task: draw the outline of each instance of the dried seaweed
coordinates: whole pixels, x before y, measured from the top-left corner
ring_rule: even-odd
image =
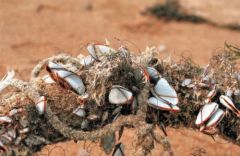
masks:
[[[159,19],[163,19],[167,21],[177,21],[184,22],[201,23],[205,23],[214,26],[233,30],[238,31],[240,30],[240,25],[238,24],[233,23],[231,24],[223,24],[215,22],[210,19],[196,15],[194,15],[194,13],[191,14],[184,9],[184,8],[179,5],[179,1],[177,0],[166,0],[166,2],[164,3],[158,3],[146,9],[143,13],[144,14],[149,14]]]

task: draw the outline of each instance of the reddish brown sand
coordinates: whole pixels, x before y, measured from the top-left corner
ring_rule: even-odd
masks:
[[[0,77],[9,69],[14,69],[17,73],[17,77],[27,80],[29,79],[30,71],[37,62],[42,59],[64,51],[75,56],[82,52],[81,47],[85,44],[93,41],[104,42],[105,37],[117,44],[115,37],[134,42],[140,49],[144,49],[148,45],[154,45],[158,46],[162,44],[166,46],[167,50],[160,55],[169,55],[178,60],[181,55],[190,56],[196,62],[202,65],[206,64],[214,52],[223,47],[224,42],[228,42],[234,44],[239,44],[240,36],[240,31],[234,31],[226,29],[214,27],[207,24],[196,24],[181,22],[166,22],[162,20],[158,21],[151,17],[142,16],[140,13],[145,7],[155,3],[155,0],[94,0],[90,1],[86,0],[70,0],[66,1],[58,0],[45,0],[37,1],[27,0],[23,1],[15,0],[0,0]],[[168,132],[170,141],[177,156],[181,156],[190,155],[197,147],[204,148],[209,156],[236,156],[240,155],[240,148],[230,143],[224,144],[217,143],[210,137],[202,134],[196,131],[184,129],[177,130],[168,128]],[[58,144],[65,150],[67,156],[72,156],[79,155],[84,143],[75,143],[71,141],[70,142]],[[137,131],[131,130],[124,131],[123,143],[125,143],[127,152],[132,147],[131,139]],[[89,151],[91,148],[91,155],[104,155],[97,144],[90,144]],[[151,155],[161,155],[162,148],[158,144]],[[62,149],[56,147],[50,155],[63,155]],[[137,48],[128,43],[132,50],[136,51]],[[217,138],[218,142],[226,142],[224,141]],[[51,149],[55,146],[48,146],[47,148]],[[46,153],[46,148],[41,152]]]

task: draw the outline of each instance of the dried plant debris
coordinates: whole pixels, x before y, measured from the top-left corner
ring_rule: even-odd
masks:
[[[201,17],[194,15],[188,14],[182,10],[177,0],[166,0],[168,1],[164,4],[155,4],[155,5],[151,7],[146,10],[146,13],[149,13],[157,17],[158,18],[162,18],[162,17],[166,19],[167,20],[187,21],[197,23],[209,22],[207,20]]]
[[[183,7],[185,6],[180,5],[178,0],[166,0],[166,2],[165,3],[159,2],[161,3],[157,3],[152,6],[147,8],[144,12],[142,12],[143,15],[148,14],[154,16],[159,19],[163,19],[167,21],[173,21],[171,20],[178,21],[182,21],[196,23],[206,23],[210,25],[222,28],[225,28],[238,31],[240,30],[240,25],[236,23],[220,23],[216,21],[209,19],[203,16],[192,13],[188,11]]]
[[[30,82],[26,82],[13,78],[14,72],[8,72],[7,76],[1,80],[0,123],[0,150],[3,154],[28,155],[38,151],[46,145],[68,140],[82,140],[99,141],[106,154],[119,155],[125,155],[124,144],[121,140],[125,127],[138,129],[132,154],[139,155],[148,155],[156,144],[162,144],[164,151],[173,156],[173,151],[166,137],[156,133],[154,129],[159,126],[167,136],[166,126],[177,128],[183,127],[198,129],[202,132],[209,135],[217,134],[223,138],[240,146],[240,85],[240,76],[237,67],[240,49],[231,45],[226,44],[223,52],[216,55],[212,58],[207,66],[201,67],[188,58],[183,58],[178,62],[174,62],[170,58],[159,59],[155,48],[148,48],[140,54],[132,54],[125,45],[117,49],[112,48],[107,45],[95,44],[90,44],[86,46],[90,55],[76,58],[63,54],[43,60],[33,69]],[[43,70],[49,73],[44,76],[40,75]],[[198,155],[198,151],[191,154]],[[115,136],[117,131],[119,136]],[[200,155],[205,153],[201,151]]]

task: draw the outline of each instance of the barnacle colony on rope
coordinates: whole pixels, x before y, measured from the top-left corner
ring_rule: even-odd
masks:
[[[78,94],[79,98],[80,106],[77,107],[71,112],[75,115],[79,117],[83,120],[80,126],[82,130],[88,130],[90,126],[90,123],[97,123],[101,120],[101,125],[105,125],[109,120],[108,117],[113,119],[109,121],[114,121],[121,115],[122,110],[130,111],[130,113],[135,114],[138,109],[138,95],[141,91],[141,85],[150,82],[154,85],[149,93],[155,97],[150,97],[148,101],[148,105],[160,111],[165,110],[172,112],[179,112],[180,108],[177,106],[178,100],[177,94],[173,87],[168,83],[166,79],[162,78],[160,72],[153,67],[147,66],[148,65],[139,67],[131,58],[130,54],[126,48],[120,47],[118,51],[105,45],[93,44],[89,44],[87,48],[89,55],[85,57],[81,56],[80,62],[83,66],[81,70],[77,74],[69,70],[63,66],[53,61],[48,61],[46,67],[51,77],[44,75],[43,80],[48,84],[53,84],[55,82],[64,88],[72,91]],[[99,85],[96,80],[91,80],[91,74],[95,74],[94,79],[98,77],[100,81],[107,80],[103,90],[104,92],[97,94],[102,94],[100,97],[100,102],[103,98],[104,103],[98,106],[107,107],[113,107],[112,112],[110,113],[106,111],[102,114],[89,114],[90,111],[86,108],[90,99],[93,97],[95,90],[92,90],[93,85]],[[42,99],[37,105],[37,109],[41,115],[44,112],[46,105],[46,99]],[[85,94],[90,95],[84,100],[82,99]],[[127,74],[124,79],[123,74]],[[93,86],[96,90],[98,86]],[[94,73],[90,72],[94,69]],[[91,73],[84,75],[84,74],[89,72]],[[101,69],[99,72],[97,68]],[[98,101],[95,97],[94,100]],[[105,101],[106,98],[109,101]],[[112,103],[115,106],[111,106]]]
[[[95,44],[89,44],[87,48],[89,55],[85,57],[81,55],[77,58],[62,54],[42,60],[33,70],[31,76],[31,82],[26,82],[13,78],[15,72],[11,71],[0,81],[0,91],[10,85],[5,91],[13,94],[0,95],[1,99],[0,132],[0,151],[17,151],[14,149],[27,149],[32,153],[37,151],[45,145],[68,140],[101,140],[100,145],[107,154],[122,156],[128,148],[124,148],[121,138],[125,127],[134,127],[138,130],[136,139],[137,145],[133,150],[146,156],[153,148],[155,143],[164,142],[164,151],[171,150],[170,144],[166,145],[166,138],[155,137],[154,127],[158,126],[166,133],[165,126],[199,128],[201,132],[212,135],[218,131],[219,135],[225,137],[238,144],[240,135],[239,128],[239,91],[238,80],[233,77],[234,70],[229,67],[229,62],[221,62],[222,66],[217,66],[212,63],[205,68],[201,68],[187,59],[179,63],[174,62],[169,59],[157,59],[153,48],[149,48],[140,55],[130,53],[127,47],[122,46],[116,50],[107,45]],[[225,61],[227,55],[219,55],[215,60]],[[46,70],[50,74],[44,76],[40,75],[42,70]],[[116,131],[119,135],[118,139],[114,139]],[[228,132],[231,127],[231,133]],[[139,155],[134,153],[130,155]]]
[[[173,87],[168,83],[166,79],[162,78],[160,72],[153,67],[146,65],[140,66],[131,59],[131,55],[127,48],[120,47],[118,51],[105,45],[93,44],[89,44],[87,48],[89,55],[85,57],[81,57],[78,61],[83,66],[78,69],[70,70],[68,65],[58,60],[50,59],[45,62],[39,69],[43,69],[44,66],[49,75],[46,75],[40,78],[44,84],[42,85],[51,86],[59,86],[66,90],[71,91],[77,96],[78,106],[71,109],[71,113],[79,118],[80,122],[80,130],[89,131],[91,125],[97,126],[100,122],[100,127],[110,122],[114,122],[120,117],[124,110],[130,114],[136,114],[139,106],[138,97],[143,85],[151,82],[153,85],[151,90],[147,93],[152,95],[145,104],[159,111],[164,110],[172,112],[179,112],[180,108],[177,106],[178,100],[177,94]],[[52,99],[45,92],[44,94],[37,96],[35,107],[39,114],[42,115],[46,112],[46,107],[48,107],[48,98]],[[109,107],[111,111],[104,111],[101,115],[96,112],[92,113],[91,106],[90,108],[91,98],[96,102],[97,107],[105,109]],[[7,77],[3,80],[5,88],[10,81],[13,76],[13,72],[9,72]],[[12,124],[12,120],[10,116],[4,116],[0,118],[3,124],[4,123]],[[31,132],[28,127],[22,127],[19,130],[19,134],[23,134]],[[114,154],[123,153],[122,143],[119,144],[122,145],[115,149]],[[11,110],[11,116],[21,112],[17,110]],[[102,88],[102,92],[95,92],[99,90],[98,86]],[[100,79],[100,82],[105,84],[100,84],[96,81]],[[36,77],[41,73],[37,72]],[[91,78],[95,78],[92,81]]]
[[[208,134],[212,134],[216,133],[216,127],[221,121],[224,117],[226,113],[220,108],[218,104],[214,102],[210,103],[217,93],[217,86],[215,85],[212,90],[208,93],[207,98],[205,101],[206,104],[200,110],[196,120],[195,123],[198,126],[200,126],[200,131],[201,131]],[[219,98],[220,103],[226,108],[231,110],[232,111],[239,117],[240,117],[240,112],[236,107],[229,96],[223,95],[222,94]]]
[[[30,130],[28,126],[25,121],[27,116],[26,117],[26,112],[24,108],[20,106],[16,106],[16,108],[12,108],[5,116],[1,116],[0,119],[1,134],[0,135],[0,154],[2,151],[5,152],[11,151],[11,146],[18,146],[26,137],[26,135]]]

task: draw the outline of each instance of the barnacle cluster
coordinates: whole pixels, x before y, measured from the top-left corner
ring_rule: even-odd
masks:
[[[91,44],[87,47],[90,56],[73,57],[66,54],[62,54],[48,58],[42,61],[33,69],[30,82],[25,82],[11,77],[7,82],[0,81],[5,83],[2,87],[2,91],[0,104],[1,122],[0,129],[1,133],[0,142],[0,146],[3,154],[7,155],[12,153],[25,155],[34,153],[39,150],[45,145],[67,140],[77,140],[75,141],[87,140],[94,141],[99,140],[102,147],[107,155],[111,153],[121,155],[123,148],[123,144],[115,139],[115,132],[118,131],[121,137],[124,127],[133,128],[137,128],[139,131],[136,138],[136,143],[131,155],[147,155],[154,148],[154,144],[159,143],[163,145],[164,151],[168,152],[173,156],[173,152],[170,144],[165,136],[161,136],[155,132],[157,126],[161,127],[164,132],[164,126],[199,128],[194,124],[199,111],[204,104],[207,96],[214,86],[217,86],[217,95],[233,92],[231,97],[234,102],[236,109],[240,108],[239,74],[235,64],[240,52],[238,48],[226,44],[224,52],[214,56],[207,67],[201,67],[196,64],[189,58],[182,58],[180,62],[175,62],[170,59],[158,59],[156,48],[148,48],[140,54],[133,54],[127,48],[123,46],[116,50],[105,45]],[[218,134],[224,138],[231,141],[236,144],[240,145],[240,120],[235,114],[230,112],[217,126]],[[44,73],[49,75],[43,76]]]

